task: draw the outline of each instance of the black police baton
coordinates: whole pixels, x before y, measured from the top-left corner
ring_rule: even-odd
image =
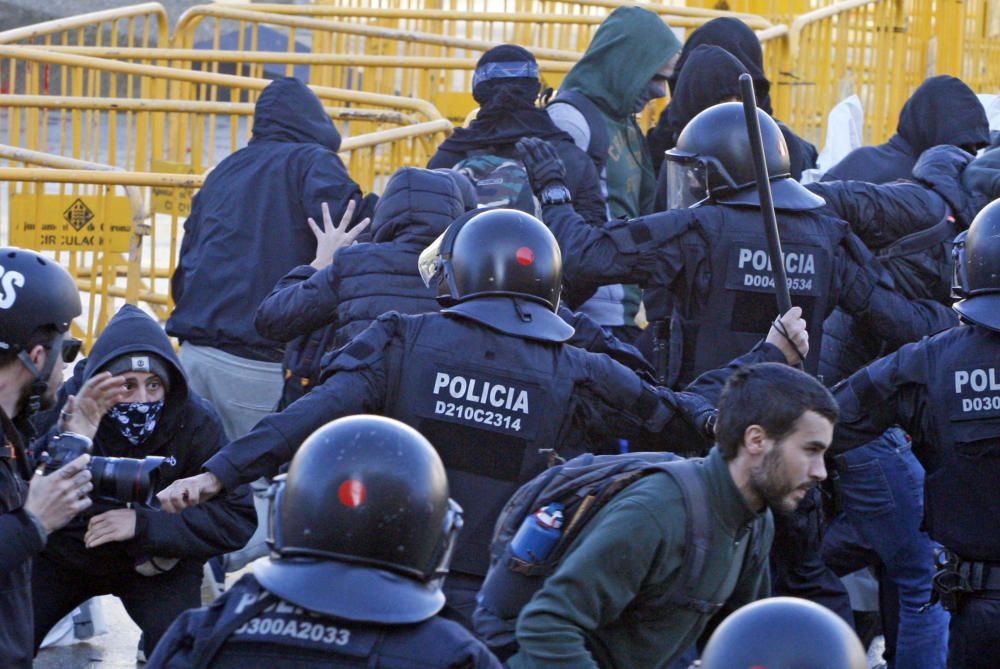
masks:
[[[742,101],[747,127],[758,191],[775,286],[779,317],[787,312],[792,307],[787,281],[776,217],[768,175],[759,120],[757,116],[757,108],[752,77],[745,73],[740,75],[739,82]]]

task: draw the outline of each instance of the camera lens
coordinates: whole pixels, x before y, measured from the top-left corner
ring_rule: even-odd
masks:
[[[93,457],[90,464],[94,489],[94,497],[110,499],[120,502],[139,502],[145,504],[150,503],[159,478],[158,468],[166,458],[151,456],[141,459],[106,457]]]

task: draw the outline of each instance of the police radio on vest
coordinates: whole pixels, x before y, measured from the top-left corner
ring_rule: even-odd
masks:
[[[453,376],[443,372],[437,372],[432,393],[437,396],[444,388],[452,398],[480,404],[487,404],[496,408],[504,408],[511,411],[518,411],[525,414],[529,414],[528,394],[526,390],[521,390],[501,384],[460,376]]]
[[[815,262],[813,254],[807,253],[788,252],[782,254],[786,272],[790,274],[815,274]],[[772,270],[769,254],[763,250],[756,250],[740,247],[738,259],[738,269],[744,269],[748,262],[755,271]]]

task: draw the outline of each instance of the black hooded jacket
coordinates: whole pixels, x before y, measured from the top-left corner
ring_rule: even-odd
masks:
[[[376,207],[370,228],[373,241],[340,249],[329,266],[319,271],[308,265],[296,267],[279,281],[257,310],[253,320],[261,335],[280,341],[290,341],[284,363],[288,379],[282,401],[286,405],[306,392],[319,376],[321,358],[327,352],[348,342],[382,314],[391,311],[413,314],[437,311],[436,290],[425,286],[417,271],[418,255],[466,210],[462,194],[451,175],[419,168],[402,168],[392,177]],[[299,393],[294,392],[294,384],[299,384]]]
[[[687,121],[699,112],[723,98],[739,94],[737,77],[745,71],[751,75],[758,107],[773,117],[773,113],[769,91],[771,85],[763,70],[763,55],[759,40],[753,30],[737,18],[721,17],[707,22],[691,33],[686,42],[668,83],[672,99],[659,117],[658,124],[647,133],[647,141],[655,168],[659,173],[665,151],[675,146],[677,136]],[[798,180],[804,170],[815,167],[818,152],[812,144],[799,137],[786,125],[776,120],[785,138],[789,153],[792,177]],[[742,64],[743,70],[733,70],[731,63],[723,62],[716,56],[711,60],[691,58],[704,46],[721,47]],[[695,94],[678,91],[683,73],[693,63],[698,76],[686,75]],[[684,108],[681,113],[670,111],[679,97]],[[657,210],[664,209],[658,202]],[[723,67],[720,72],[714,67]]]
[[[276,362],[282,360],[282,343],[261,336],[253,326],[253,312],[279,279],[294,267],[311,261],[317,245],[306,218],[321,220],[321,203],[326,202],[336,221],[350,199],[361,199],[361,192],[336,153],[342,137],[318,99],[302,82],[290,77],[272,82],[262,93],[255,107],[253,137],[247,146],[226,158],[210,172],[201,190],[194,196],[191,213],[185,223],[179,263],[172,278],[172,294],[176,306],[167,324],[167,333],[194,344],[214,347],[244,358]],[[356,221],[367,214],[358,210]]]
[[[162,413],[156,428],[146,441],[136,447],[125,438],[106,414],[94,438],[93,456],[141,458],[156,455],[168,458],[160,467],[159,491],[175,480],[196,475],[202,471],[201,465],[216,453],[227,441],[220,422],[212,406],[188,388],[186,376],[169,340],[159,325],[137,307],[125,305],[112,319],[94,345],[88,358],[77,363],[73,376],[61,388],[58,403],[61,408],[69,394],[76,394],[85,382],[115,358],[125,353],[146,351],[155,353],[169,363],[171,375]],[[256,514],[248,487],[244,486],[176,515],[148,508],[137,508],[136,536],[132,540],[105,544],[91,549],[85,547],[83,539],[90,517],[124,505],[99,500],[64,528],[50,535],[44,553],[50,558],[82,574],[114,575],[119,573],[135,576],[134,565],[142,557],[171,557],[198,563],[244,546],[256,529]],[[33,449],[43,451],[56,430],[52,429]]]
[[[862,147],[851,152],[825,174],[822,180],[856,180],[880,184],[902,179],[908,179],[919,156],[932,147],[944,144],[972,148],[988,145],[989,139],[989,124],[983,107],[971,89],[961,80],[951,76],[942,75],[929,78],[920,85],[904,105],[900,113],[896,133],[884,144]]]
[[[566,167],[566,184],[573,198],[573,207],[591,225],[603,225],[608,217],[605,200],[601,195],[599,177],[592,161],[584,151],[575,145],[570,135],[556,127],[545,111],[535,107],[513,110],[495,109],[487,105],[482,108],[478,117],[466,128],[457,128],[439,147],[426,166],[431,169],[452,167],[476,151],[494,151],[502,155],[516,156],[515,143],[524,137],[537,137],[551,142]]]

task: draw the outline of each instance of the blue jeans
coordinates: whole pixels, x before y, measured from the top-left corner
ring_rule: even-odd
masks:
[[[899,618],[896,652],[891,666],[897,669],[943,669],[946,665],[949,616],[939,604],[921,613],[921,609],[931,596],[934,543],[920,527],[923,515],[923,494],[924,470],[912,452],[908,437],[900,428],[892,428],[875,441],[835,457],[846,520],[859,538],[883,562],[885,575],[898,588]],[[828,532],[824,555],[831,564],[848,552],[859,557],[867,552],[845,542],[851,532]]]

